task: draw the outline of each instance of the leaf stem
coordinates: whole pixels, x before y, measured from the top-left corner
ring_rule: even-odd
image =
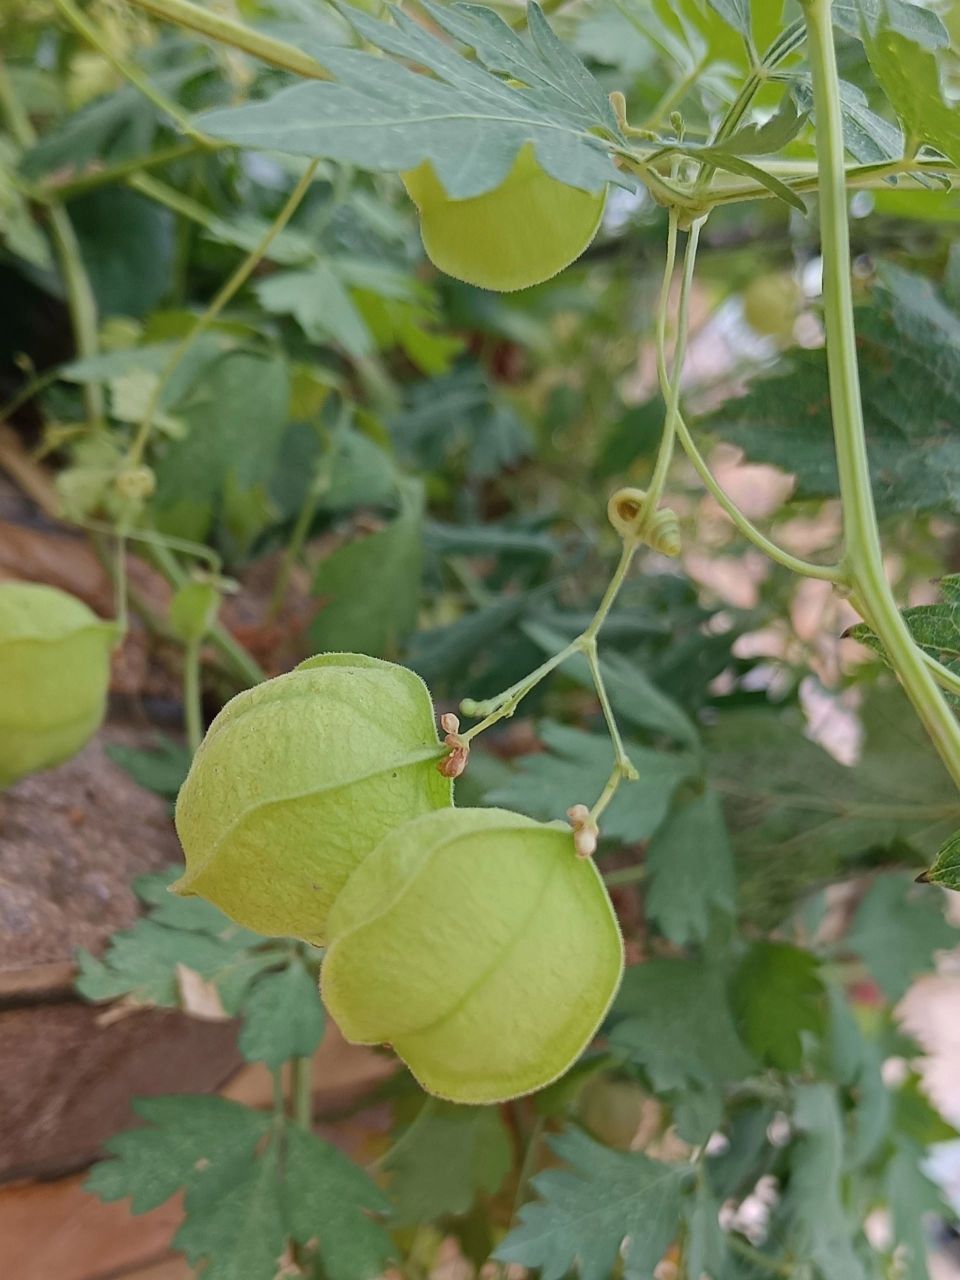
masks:
[[[188,746],[194,756],[199,749],[203,736],[202,699],[200,675],[201,665],[201,641],[197,639],[185,644],[183,660],[183,694],[185,725]]]
[[[328,72],[318,61],[291,44],[264,34],[220,13],[186,0],[129,0],[137,7],[157,17],[193,31],[218,43],[239,49],[273,65],[305,77],[322,80],[331,78]]]
[[[312,1074],[312,1057],[296,1057],[290,1061],[291,1115],[295,1123],[309,1132],[312,1128],[313,1115]]]
[[[867,610],[870,623],[884,647],[908,695],[954,780],[960,785],[960,726],[942,695],[899,610],[886,577],[873,499],[860,391],[851,279],[852,273],[844,165],[844,152],[838,73],[831,18],[832,0],[802,0],[813,81],[819,173],[821,242],[824,267],[824,295],[827,358],[845,540],[844,565],[848,581]]]

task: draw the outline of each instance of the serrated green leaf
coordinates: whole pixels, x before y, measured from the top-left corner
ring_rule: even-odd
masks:
[[[571,805],[578,803],[592,804],[602,791],[613,767],[613,749],[608,737],[548,722],[540,727],[540,736],[550,754],[538,753],[518,759],[516,772],[508,783],[497,787],[487,798],[488,802],[517,810],[543,820],[562,819]],[[650,835],[662,824],[677,786],[697,775],[698,762],[689,755],[659,752],[627,742],[627,750],[638,771],[638,780],[623,783],[603,816],[602,831],[604,837],[633,843]]]
[[[865,23],[869,30],[875,30],[881,22],[895,32],[927,48],[941,48],[949,45],[949,34],[938,15],[926,7],[903,0],[833,0],[833,19],[836,25],[850,35],[860,37]]]
[[[675,1237],[688,1168],[653,1161],[642,1154],[614,1151],[600,1145],[580,1131],[571,1129],[551,1140],[552,1149],[570,1168],[543,1172],[532,1181],[540,1200],[520,1209],[520,1222],[497,1247],[494,1256],[501,1261],[539,1268],[542,1280],[559,1280],[575,1268],[583,1280],[607,1280],[622,1255],[624,1280],[647,1280]]]
[[[731,914],[734,908],[736,889],[732,852],[721,806],[716,793],[708,789],[678,805],[663,824],[654,833],[647,850],[645,865],[649,886],[646,898],[647,913],[669,940],[679,945],[707,939],[715,912]]]
[[[766,1064],[784,1071],[796,1071],[803,1062],[803,1032],[821,1036],[826,1026],[825,989],[820,978],[817,958],[808,951],[781,942],[755,941],[750,947],[733,976],[731,987],[731,1000],[739,1031],[749,1049]]]
[[[308,269],[278,273],[267,278],[256,286],[257,297],[266,311],[276,314],[291,314],[312,342],[337,344],[355,358],[369,355],[373,348],[371,334],[335,267],[329,262],[317,262]]]
[[[883,25],[864,39],[871,66],[904,126],[906,133],[918,142],[924,142],[938,149],[956,165],[960,164],[960,114],[955,103],[946,101],[942,87],[940,68],[935,55],[892,28]]]
[[[394,1206],[393,1220],[402,1225],[420,1225],[450,1215],[463,1215],[470,1209],[479,1191],[494,1193],[499,1190],[513,1163],[512,1146],[498,1109],[493,1107],[466,1107],[429,1098],[418,1114],[393,1145],[385,1165],[390,1176],[389,1193]]]
[[[844,143],[847,150],[860,164],[879,164],[903,157],[903,135],[899,128],[869,108],[866,94],[858,86],[846,81],[840,81],[841,114]],[[810,78],[805,76],[795,82],[793,92],[800,108],[812,116],[814,103]]]
[[[959,937],[957,929],[944,918],[944,897],[936,890],[914,885],[912,876],[893,873],[878,877],[859,906],[844,945],[863,960],[870,972],[892,1001],[900,1000],[914,978],[932,969],[935,951],[955,948]]]
[[[445,189],[455,198],[475,197],[500,185],[522,146],[531,142],[544,171],[566,184],[595,192],[610,182],[626,184],[593,128],[612,134],[609,104],[598,119],[598,88],[581,63],[575,78],[568,68],[557,68],[534,47],[527,50],[523,89],[514,88],[456,51],[394,7],[394,23],[378,21],[351,7],[344,11],[363,38],[397,58],[430,68],[437,78],[416,73],[400,63],[353,49],[333,47],[320,50],[321,61],[334,78],[285,89],[268,101],[209,113],[198,119],[203,131],[240,145],[333,159],[371,170],[406,171],[429,159]],[[438,21],[462,25],[483,21],[484,49],[516,63],[516,34],[495,15],[474,20],[469,8],[458,15],[438,10]],[[546,39],[534,18],[541,41]]]
[[[656,1092],[683,1090],[689,1085],[712,1087],[750,1073],[755,1064],[736,1031],[723,975],[714,964],[699,960],[659,958],[628,968],[611,1016],[617,1020],[610,1036],[611,1044],[625,1053],[646,1071]]]
[[[285,1158],[284,1213],[291,1237],[319,1256],[325,1276],[330,1280],[376,1280],[396,1253],[392,1240],[374,1216],[388,1213],[389,1204],[384,1195],[364,1172],[333,1147],[299,1128],[288,1130]]]
[[[927,882],[938,884],[955,891],[960,890],[960,831],[952,835],[940,848],[932,865],[922,878]]]
[[[325,1016],[316,982],[298,959],[293,959],[283,970],[263,974],[254,981],[243,1003],[244,1023],[238,1039],[239,1048],[247,1060],[264,1062],[271,1070],[278,1070],[288,1059],[311,1056],[322,1040],[325,1027]]]
[[[751,36],[751,28],[749,0],[707,0],[712,8],[735,30],[741,35],[748,38]]]
[[[851,1221],[845,1213],[841,1182],[843,1170],[843,1127],[835,1093],[828,1084],[810,1084],[797,1088],[793,1120],[801,1137],[791,1150],[787,1208],[797,1233],[800,1254],[814,1262],[824,1280],[867,1280],[853,1244],[860,1225],[855,1218]]]
[[[960,802],[955,802],[949,778],[924,733],[910,721],[906,699],[896,688],[871,693],[862,712],[865,733],[860,760],[854,767],[843,766],[806,736],[806,722],[795,709],[739,710],[721,715],[705,735],[710,780],[721,795],[737,861],[739,909],[773,928],[783,920],[797,896],[841,874],[852,860],[879,850],[910,846],[917,850],[918,867],[929,857],[928,851],[960,825]]]
[[[941,300],[925,278],[883,264],[869,305],[857,308],[858,349],[874,496],[882,514],[943,509],[954,511],[960,506],[960,438],[950,424],[960,420],[960,319]],[[705,421],[708,429],[743,448],[751,460],[779,465],[797,476],[797,498],[836,497],[837,479],[825,361],[823,351],[795,351],[785,372],[755,381],[744,398],[730,401]]]
[[[383,530],[349,541],[319,565],[311,590],[324,602],[310,629],[310,639],[318,650],[368,653],[375,656],[395,656],[402,641],[416,626],[421,586],[422,562],[421,529],[424,505],[423,485],[419,480],[408,479],[399,484],[400,511]],[[357,592],[357,582],[363,582],[363,592]]]
[[[172,1242],[194,1266],[201,1265],[205,1280],[274,1280],[280,1270],[287,1241],[283,1212],[277,1146],[273,1141],[262,1155],[237,1168],[230,1179],[223,1178],[216,1187],[212,1182],[198,1181],[188,1190],[185,1220]]]
[[[251,1162],[255,1150],[270,1128],[271,1116],[216,1096],[179,1095],[136,1100],[134,1109],[147,1125],[110,1137],[104,1145],[111,1158],[94,1166],[85,1187],[107,1202],[131,1197],[133,1213],[144,1213],[162,1204],[184,1186],[188,1188],[207,1181],[215,1184],[240,1172]]]

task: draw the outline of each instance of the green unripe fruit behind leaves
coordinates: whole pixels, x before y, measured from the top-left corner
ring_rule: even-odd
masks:
[[[436,771],[440,750],[430,695],[420,678],[404,667],[359,655],[326,653],[233,698],[211,724],[177,799],[176,824],[186,858],[186,872],[174,886],[179,893],[202,895],[242,925],[265,934],[299,937],[318,944],[325,940],[327,912],[351,873],[388,831],[414,817],[451,804],[451,784]]]
[[[326,1005],[348,1039],[361,1043],[389,1042],[428,1092],[459,1103],[492,1103],[539,1089],[566,1071],[592,1039],[619,986],[623,964],[622,938],[606,890],[592,861],[576,857],[569,828],[545,825],[505,810],[451,809],[420,817],[391,832],[354,873],[332,909],[329,920],[330,944],[321,971],[321,989]]]
[[[93,735],[103,720],[109,683],[110,654],[118,636],[116,625],[98,618],[83,602],[60,590],[42,584],[12,582],[0,584],[0,786],[6,786],[28,774],[57,765],[75,755]]]
[[[743,292],[744,315],[750,325],[757,333],[771,337],[782,343],[788,343],[793,336],[796,321],[804,302],[803,292],[796,280],[788,273],[762,275],[751,280]]]
[[[587,192],[553,179],[540,166],[529,143],[520,150],[506,180],[495,189],[473,198],[451,199],[428,161],[402,175],[407,191],[419,210],[423,245],[431,261],[445,273],[479,287],[500,291],[513,291],[530,287],[554,276],[582,254],[594,238],[602,217],[607,191]]]

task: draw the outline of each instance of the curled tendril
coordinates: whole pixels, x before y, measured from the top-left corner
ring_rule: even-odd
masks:
[[[652,549],[668,556],[677,557],[681,551],[679,520],[675,511],[665,507],[650,512],[647,491],[637,488],[622,488],[612,495],[608,504],[608,519],[623,539],[630,538],[643,542]]]

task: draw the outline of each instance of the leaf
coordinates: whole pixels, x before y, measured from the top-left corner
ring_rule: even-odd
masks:
[[[0,243],[5,244],[11,253],[20,257],[41,270],[48,270],[52,265],[52,257],[49,244],[40,228],[33,219],[29,202],[21,193],[14,179],[19,150],[9,138],[0,134]]]
[[[45,134],[24,158],[22,169],[24,176],[32,180],[60,171],[80,173],[92,162],[107,165],[150,152],[160,126],[158,109],[133,85],[124,85],[67,116]],[[211,64],[209,58],[195,59],[196,47],[191,50],[191,64],[157,72],[151,78],[156,87],[167,95],[174,96],[192,80],[208,71]]]
[[[719,1222],[720,1206],[705,1178],[700,1178],[697,1183],[693,1198],[687,1202],[687,1233],[685,1251],[685,1259],[689,1277],[715,1276],[726,1275],[725,1266],[727,1252],[725,1238]]]
[[[907,701],[897,689],[871,693],[862,712],[865,735],[858,765],[846,768],[806,737],[806,721],[796,710],[739,710],[723,714],[705,734],[710,780],[722,797],[737,863],[740,910],[772,927],[782,922],[796,896],[843,873],[853,860],[874,852],[896,848],[902,858],[905,846],[917,849],[918,866],[927,860],[927,852],[960,824],[960,802],[954,803],[952,783],[922,730],[910,720]]]
[[[903,157],[903,136],[900,129],[870,109],[866,95],[858,86],[846,81],[840,81],[840,100],[844,143],[847,150],[860,164],[880,164]],[[808,76],[802,76],[794,83],[793,92],[800,108],[812,116],[814,107],[812,85]]]
[[[215,513],[229,494],[250,496],[263,491],[264,481],[278,455],[289,403],[289,382],[286,364],[280,359],[237,350],[222,356],[207,370],[176,408],[189,427],[183,440],[169,441],[155,464],[157,480],[156,500],[163,527],[182,534],[179,514],[186,508],[198,513],[194,536],[201,537],[210,530]]]
[[[803,1032],[822,1037],[826,1028],[825,989],[820,977],[818,959],[808,951],[781,942],[755,941],[750,947],[734,974],[731,986],[731,1000],[738,1028],[748,1048],[765,1063],[783,1071],[797,1071],[803,1063]]]
[[[392,1219],[402,1225],[420,1225],[450,1215],[461,1215],[469,1212],[479,1190],[493,1195],[499,1190],[513,1164],[512,1146],[498,1109],[494,1107],[466,1107],[429,1098],[412,1122],[397,1140],[390,1152],[385,1166],[390,1175],[389,1193],[395,1207]]]
[[[571,805],[581,803],[591,804],[602,791],[613,768],[614,756],[609,737],[547,722],[540,727],[540,738],[551,754],[540,753],[519,758],[515,774],[507,784],[498,786],[486,799],[488,803],[523,812],[542,820],[562,819]],[[673,792],[683,782],[697,775],[697,763],[690,756],[656,751],[627,742],[627,750],[639,773],[638,780],[623,783],[603,816],[602,836],[632,844],[652,834],[665,819]]]
[[[254,1151],[270,1128],[271,1116],[216,1096],[179,1095],[135,1100],[132,1108],[148,1125],[123,1132],[106,1140],[105,1149],[113,1158],[95,1165],[84,1187],[108,1202],[130,1196],[134,1214],[146,1213],[162,1204],[184,1186],[190,1188],[208,1182],[218,1186],[252,1162]]]
[[[751,123],[741,127],[724,139],[723,146],[724,151],[740,156],[759,156],[777,153],[783,149],[798,136],[805,122],[806,110],[798,112],[795,99],[787,93],[782,99],[776,112],[762,123]]]
[[[814,1263],[825,1280],[866,1280],[862,1265],[854,1249],[853,1239],[856,1229],[845,1215],[841,1178],[843,1170],[843,1130],[836,1097],[830,1085],[819,1083],[800,1086],[797,1090],[793,1119],[801,1138],[791,1150],[790,1173],[787,1195],[787,1206],[799,1238],[799,1253]]]
[[[833,0],[833,20],[845,33],[860,38],[864,23],[872,30],[882,22],[895,32],[929,49],[949,46],[949,35],[941,19],[928,8],[902,0]]]
[[[955,103],[948,103],[944,98],[938,61],[934,54],[892,28],[882,25],[876,32],[865,37],[865,43],[871,67],[902,122],[907,134],[938,149],[956,165],[960,165],[960,114]]]
[[[175,219],[169,210],[125,187],[114,187],[92,192],[69,203],[68,210],[78,238],[84,264],[94,290],[101,317],[114,315],[140,317],[157,306],[169,290],[175,255]]]
[[[923,875],[923,879],[927,882],[938,884],[955,891],[960,890],[960,832],[955,832],[940,848],[932,866]]]
[[[332,1146],[297,1127],[288,1129],[285,1158],[284,1212],[291,1237],[318,1255],[327,1280],[376,1280],[396,1253],[392,1240],[374,1216],[388,1213],[390,1203],[365,1173]]]
[[[340,346],[352,357],[357,358],[370,354],[373,346],[370,333],[341,278],[331,263],[320,261],[306,270],[282,272],[268,277],[254,288],[258,299],[266,311],[276,314],[291,314],[311,341],[319,343],[332,342]]]
[[[187,748],[165,736],[157,735],[154,746],[148,749],[132,748],[116,743],[109,744],[104,748],[107,756],[130,775],[138,785],[167,798],[175,797],[189,770],[192,754]]]
[[[174,1238],[173,1245],[182,1251],[193,1266],[201,1264],[204,1280],[276,1280],[287,1242],[283,1215],[276,1144],[272,1142],[264,1154],[236,1169],[234,1178],[215,1186],[200,1181],[188,1191],[185,1220]]]
[[[732,852],[721,806],[716,794],[708,789],[675,808],[664,824],[656,830],[648,846],[645,863],[649,882],[646,905],[648,915],[669,940],[679,945],[706,939],[710,931],[714,912],[733,913],[736,891]]]
[[[416,626],[421,586],[422,560],[421,531],[424,503],[422,482],[410,479],[400,483],[400,510],[385,529],[348,542],[321,563],[313,581],[312,591],[325,602],[310,628],[310,639],[318,650],[368,653],[374,656],[395,655],[401,642]],[[363,591],[357,591],[358,582],[363,584]]]
[[[275,1280],[290,1237],[319,1254],[328,1280],[375,1280],[393,1253],[391,1240],[371,1215],[386,1212],[387,1201],[368,1177],[336,1149],[293,1124],[279,1130],[272,1116],[217,1097],[180,1096],[139,1100],[133,1107],[149,1125],[111,1137],[105,1145],[114,1158],[95,1166],[86,1188],[108,1201],[131,1195],[135,1214],[149,1211],[185,1188],[185,1220],[173,1242],[194,1265],[206,1262],[202,1275],[220,1280]]]
[[[943,303],[926,279],[884,263],[869,305],[857,308],[858,349],[874,495],[882,515],[960,508],[960,439],[952,425],[960,420],[960,318]],[[838,491],[825,360],[823,351],[795,351],[785,372],[756,380],[744,398],[729,401],[703,424],[722,438],[743,448],[752,461],[773,463],[797,475],[797,499],[834,497]]]
[[[751,25],[749,0],[707,0],[711,6],[733,29],[746,38],[751,38]]]
[[[238,1039],[239,1048],[247,1060],[264,1062],[270,1070],[277,1070],[289,1059],[310,1057],[321,1042],[325,1027],[325,1017],[317,985],[302,963],[294,958],[284,969],[259,976],[252,985],[243,1005],[244,1023]]]
[[[897,1246],[897,1274],[904,1280],[931,1280],[927,1262],[929,1247],[927,1217],[931,1214],[941,1218],[950,1213],[939,1188],[926,1175],[923,1168],[928,1151],[899,1136],[885,1172],[885,1192],[890,1205],[894,1240]]]
[[[486,59],[508,63],[528,88],[515,88],[466,58],[393,7],[394,23],[381,22],[352,7],[343,10],[362,37],[388,53],[433,71],[436,78],[417,73],[396,61],[353,49],[333,47],[319,51],[322,62],[335,78],[284,89],[266,102],[211,112],[198,118],[203,131],[239,145],[332,159],[370,170],[404,172],[429,159],[448,194],[459,199],[479,195],[501,184],[523,144],[532,143],[542,168],[563,183],[595,192],[609,182],[632,185],[618,173],[596,129],[613,138],[618,132],[609,106],[586,69],[567,51],[558,63],[536,4],[530,5],[534,45],[525,47],[508,25],[490,11],[436,10],[433,15],[441,25],[455,26],[481,41]]]
[[[610,1035],[611,1045],[624,1052],[648,1074],[655,1092],[668,1092],[692,1085],[713,1087],[751,1073],[755,1064],[736,1031],[724,977],[715,964],[704,960],[659,958],[628,968],[611,1016],[617,1020]]]
[[[864,961],[870,972],[893,1002],[903,997],[913,979],[932,968],[936,950],[949,950],[957,945],[958,932],[944,917],[944,898],[938,891],[915,887],[910,876],[893,873],[878,877],[861,903],[844,945]]]
[[[622,1254],[624,1280],[648,1280],[676,1234],[684,1186],[690,1172],[682,1166],[662,1164],[639,1153],[626,1153],[603,1147],[578,1130],[571,1129],[549,1141],[552,1149],[570,1168],[543,1172],[532,1180],[540,1200],[520,1209],[520,1222],[497,1247],[493,1256],[503,1262],[539,1268],[542,1280],[558,1280],[576,1267],[583,1280],[608,1280]]]

